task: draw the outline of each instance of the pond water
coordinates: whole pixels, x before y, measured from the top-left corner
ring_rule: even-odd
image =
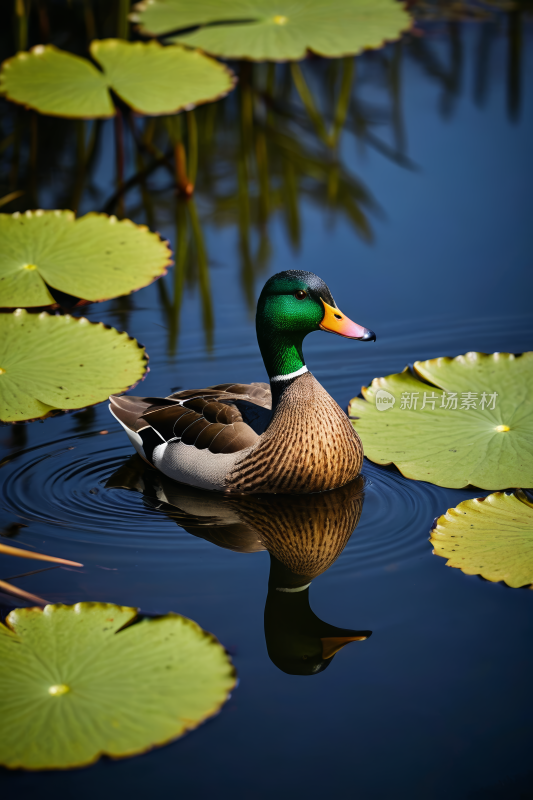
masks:
[[[351,796],[369,800],[398,797],[431,799],[531,797],[531,670],[533,663],[532,594],[462,574],[433,554],[428,536],[434,518],[480,490],[451,490],[405,479],[397,470],[364,462],[364,500],[359,524],[336,561],[301,593],[272,597],[277,581],[290,579],[265,550],[219,537],[215,526],[187,531],[169,507],[157,508],[151,493],[122,489],[111,477],[131,456],[130,444],[104,404],[91,409],[0,430],[3,528],[23,522],[12,543],[84,563],[84,569],[52,569],[14,582],[54,602],[100,600],[139,607],[144,613],[180,612],[215,634],[232,655],[240,682],[222,713],[182,740],[137,758],[116,762],[105,760],[83,771],[35,774],[0,771],[5,795],[88,798],[133,795],[242,798]],[[397,372],[415,360],[472,351],[517,353],[533,349],[531,195],[533,123],[533,29],[524,17],[518,57],[510,45],[509,20],[503,15],[492,22],[425,25],[425,35],[358,58],[353,104],[336,152],[321,144],[289,84],[287,128],[302,164],[295,201],[273,157],[270,175],[274,188],[266,210],[258,179],[243,191],[239,103],[247,84],[221,103],[216,148],[200,150],[196,203],[207,252],[207,274],[192,256],[182,272],[183,287],[172,270],[160,281],[127,298],[87,307],[83,314],[124,330],[147,346],[151,370],[137,392],[152,396],[225,382],[266,380],[252,318],[256,299],[267,276],[290,267],[316,272],[327,282],[343,312],[376,332],[377,342],[365,344],[316,333],[305,341],[307,366],[342,407],[375,377]],[[368,641],[351,643],[331,659],[326,670],[308,675],[287,674],[277,650],[283,625],[294,625],[295,633],[316,622],[309,608],[326,626],[373,632]],[[69,208],[76,185],[74,127],[45,120],[35,199],[22,198],[20,207]],[[144,195],[137,184],[124,197],[124,214],[137,222],[147,222],[175,245],[180,213],[168,174],[162,168],[151,175]],[[100,125],[97,151],[81,195],[79,213],[106,208],[115,190],[113,122]],[[316,59],[304,71],[327,118],[333,76],[329,66]],[[0,557],[0,578],[29,571],[10,558]],[[132,142],[126,138],[126,178],[136,172]],[[287,82],[287,69],[278,67],[277,79]],[[15,602],[2,594],[6,609]]]

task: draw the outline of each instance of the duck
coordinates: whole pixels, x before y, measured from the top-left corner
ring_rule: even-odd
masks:
[[[367,641],[373,631],[335,626],[318,617],[311,608],[310,593],[312,582],[329,569],[341,554],[360,521],[364,499],[365,480],[362,476],[336,490],[310,495],[271,494],[255,495],[211,492],[175,482],[148,465],[136,453],[107,479],[106,490],[125,489],[141,493],[145,505],[154,512],[163,514],[188,533],[222,548],[241,554],[256,554],[266,550],[270,557],[270,573],[264,611],[264,630],[267,653],[272,663],[281,671],[293,675],[315,675],[330,667],[336,655],[349,644]]]
[[[257,304],[256,323],[257,341],[270,382],[227,383],[176,392],[166,397],[110,396],[109,410],[124,429],[137,453],[149,464],[176,482],[211,491],[241,494],[307,494],[332,490],[346,485],[359,475],[363,461],[362,443],[347,416],[305,365],[302,347],[306,335],[319,330],[361,341],[376,341],[375,332],[352,321],[340,311],[326,283],[314,273],[298,270],[286,270],[273,275],[264,285]]]

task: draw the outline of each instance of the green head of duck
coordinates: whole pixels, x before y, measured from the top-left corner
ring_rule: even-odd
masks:
[[[324,330],[346,337],[366,341],[375,341],[375,334],[368,329],[354,323],[339,310],[328,287],[323,280],[313,273],[299,270],[289,270],[274,275],[266,283],[259,298],[256,317],[257,338],[269,378],[291,375],[305,368],[302,346],[304,337],[313,331]]]

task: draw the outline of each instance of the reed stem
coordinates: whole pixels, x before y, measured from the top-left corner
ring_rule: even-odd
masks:
[[[17,46],[19,51],[23,51],[27,49],[28,37],[28,26],[29,4],[30,0],[15,0],[15,14],[17,21]]]
[[[117,38],[128,40],[129,36],[130,23],[129,22],[128,16],[130,12],[130,0],[118,0],[118,7],[117,11],[118,15],[117,26]]]

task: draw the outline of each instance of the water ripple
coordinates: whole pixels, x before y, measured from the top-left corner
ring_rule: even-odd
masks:
[[[55,538],[66,539],[75,538],[102,544],[108,543],[139,547],[145,542],[147,546],[153,546],[155,538],[175,538],[175,530],[161,514],[143,504],[142,496],[136,493],[118,490],[110,491],[105,489],[106,482],[131,454],[131,447],[120,430],[103,436],[92,434],[56,442],[50,442],[18,453],[16,459],[2,466],[3,480],[1,499],[3,509],[27,522],[36,522],[54,526],[46,532]]]
[[[363,509],[360,522],[335,566],[338,571],[356,573],[377,568],[395,569],[402,562],[425,555],[430,552],[428,541],[428,532],[435,515],[443,508],[444,490],[429,484],[406,479],[394,468],[382,468],[366,460],[363,471],[367,481]]]
[[[0,473],[3,479],[0,500],[2,509],[28,524],[44,526],[47,536],[58,539],[136,548],[178,548],[190,554],[208,551],[206,542],[187,533],[162,512],[147,505],[140,493],[119,488],[105,489],[106,482],[132,453],[121,429],[103,436],[93,433],[44,444],[19,452],[13,459],[3,464]],[[393,568],[399,563],[424,554],[428,550],[427,535],[432,519],[442,505],[442,490],[430,485],[407,480],[395,471],[366,462],[363,470],[367,481],[361,520],[334,569],[353,572],[378,568]]]

